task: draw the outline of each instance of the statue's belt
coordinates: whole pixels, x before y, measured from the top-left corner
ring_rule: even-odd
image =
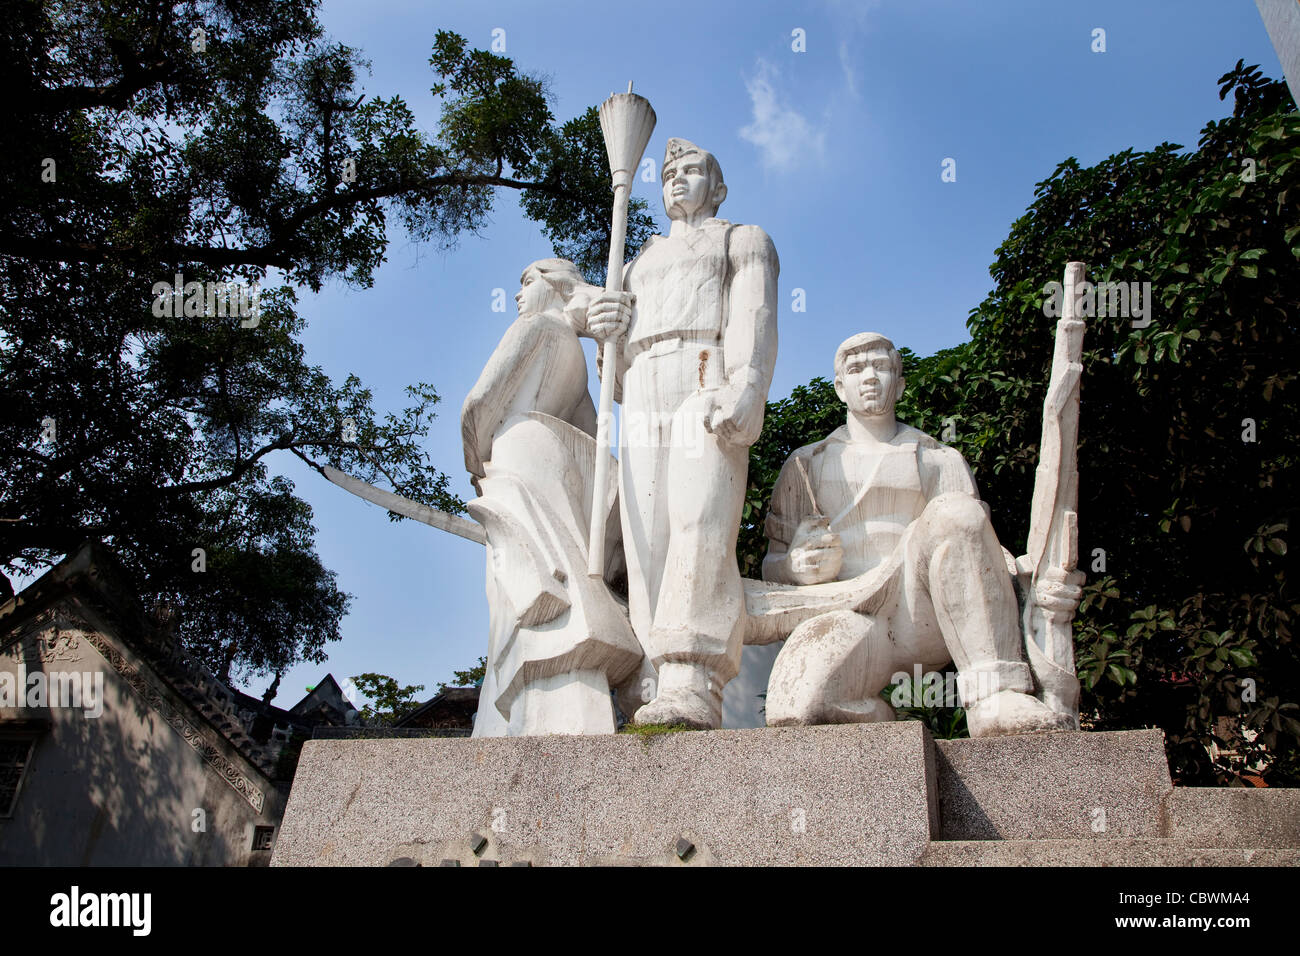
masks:
[[[702,347],[717,348],[721,346],[720,336],[716,331],[699,330],[678,332],[630,342],[627,348],[627,354],[630,363],[643,356],[653,357],[677,351]]]

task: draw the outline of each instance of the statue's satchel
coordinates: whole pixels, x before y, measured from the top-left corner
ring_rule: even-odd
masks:
[[[745,644],[767,644],[785,639],[802,622],[812,617],[832,611],[849,610],[866,615],[877,614],[891,606],[897,596],[901,573],[901,554],[897,549],[885,561],[863,574],[850,579],[803,586],[773,583],[746,578],[742,579],[747,613]]]

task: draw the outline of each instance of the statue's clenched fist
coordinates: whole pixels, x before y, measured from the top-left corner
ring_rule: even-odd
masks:
[[[587,330],[597,341],[617,340],[625,334],[629,325],[632,311],[636,298],[633,293],[605,291],[590,302],[587,312]]]
[[[789,579],[800,585],[818,584],[835,580],[841,569],[844,555],[839,534],[830,530],[828,517],[817,515],[802,519],[794,534],[787,557]]]
[[[765,408],[762,392],[753,387],[728,385],[721,388],[708,390],[704,393],[707,406],[703,428],[727,442],[748,447],[756,441],[761,430]]]
[[[1042,574],[1034,585],[1033,601],[1047,613],[1067,618],[1072,616],[1081,601],[1082,591],[1080,586],[1085,576],[1079,571],[1066,572],[1058,567],[1050,567]]]

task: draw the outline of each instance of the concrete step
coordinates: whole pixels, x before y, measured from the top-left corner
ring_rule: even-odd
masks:
[[[935,741],[935,764],[941,823],[935,837],[945,840],[1093,840],[1099,833],[1109,838],[1158,838],[1167,835],[1163,827],[1164,803],[1173,789],[1164,752],[1163,735],[1158,729],[1114,732],[1063,733]]]
[[[1167,838],[1119,838],[1035,840],[936,841],[931,843],[918,860],[919,866],[1071,866],[1094,867],[1160,866],[1166,867],[1273,866],[1300,866],[1300,848],[1198,847]]]
[[[1264,847],[1285,848],[1300,848],[1300,790],[1269,788],[1193,788],[1175,787],[1166,802],[1166,836],[1188,845],[1240,848]]]

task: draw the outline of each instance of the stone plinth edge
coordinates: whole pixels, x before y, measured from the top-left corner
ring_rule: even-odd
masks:
[[[910,865],[919,859],[938,827],[933,740],[920,722],[574,737],[563,736],[467,739],[315,740],[304,746],[271,865],[384,865],[404,856],[424,865],[497,863],[501,865]]]
[[[1173,789],[1160,730],[1044,734],[978,739],[935,741],[942,840],[1013,840],[1155,838],[1164,836],[1163,807]]]

